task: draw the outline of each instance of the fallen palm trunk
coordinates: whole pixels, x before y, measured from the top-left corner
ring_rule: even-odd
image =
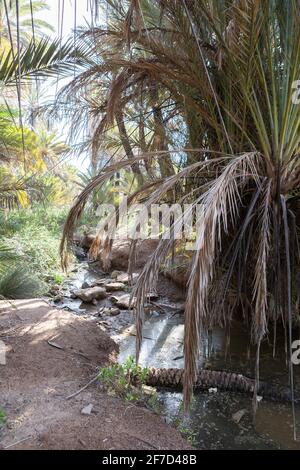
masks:
[[[198,373],[197,380],[195,384],[195,390],[207,390],[210,388],[216,388],[221,391],[232,391],[253,394],[255,382],[254,379],[246,377],[240,374],[222,371],[204,370],[200,370]],[[161,369],[151,368],[146,381],[148,385],[157,387],[176,388],[182,388],[183,382],[184,370],[175,368]],[[264,382],[260,382],[258,390],[258,395],[275,401],[291,401],[291,393],[289,389],[282,389],[275,385]]]

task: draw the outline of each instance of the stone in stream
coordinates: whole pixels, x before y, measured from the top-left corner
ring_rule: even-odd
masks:
[[[115,279],[121,274],[123,274],[123,272],[121,271],[115,270],[111,272],[111,276],[114,280]]]
[[[97,287],[93,287],[86,289],[79,289],[75,291],[74,290],[74,295],[82,300],[83,302],[90,303],[95,299],[96,300],[100,300],[106,298],[106,289],[102,287],[98,286]]]
[[[133,298],[130,306],[130,294],[123,294],[125,295],[117,296],[112,296],[111,295],[110,300],[115,303],[116,306],[122,309],[126,309],[126,310],[134,308],[136,300],[137,299]]]
[[[109,292],[125,290],[126,286],[123,282],[117,282],[116,280],[108,278],[103,278],[101,279],[97,279],[91,283],[90,287],[102,286],[103,287]]]
[[[98,315],[102,315],[115,316],[119,315],[121,313],[119,308],[115,307],[104,307],[99,310]]]
[[[111,282],[103,284],[103,287],[109,292],[117,291],[121,291],[125,289],[126,287],[126,285],[124,283],[120,282]]]
[[[115,281],[113,280],[115,279],[106,278],[95,279],[91,284],[91,287],[102,286],[104,287],[106,283],[107,284]]]
[[[118,282],[126,283],[126,284],[130,283],[134,284],[136,281],[139,275],[138,273],[132,273],[132,274],[130,277],[129,274],[125,272],[121,272],[121,273],[117,275],[116,280]]]

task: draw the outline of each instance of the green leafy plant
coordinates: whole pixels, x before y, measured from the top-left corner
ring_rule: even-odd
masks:
[[[196,441],[197,434],[188,426],[186,426],[182,423],[180,423],[177,428],[182,435],[192,446],[196,446],[197,440]]]
[[[149,368],[137,365],[133,357],[130,355],[124,364],[114,364],[108,367],[102,368],[99,373],[99,379],[109,394],[116,395],[127,401],[147,407],[157,412],[158,408],[158,402],[156,392],[145,387],[145,386],[149,372]]]
[[[6,420],[6,415],[5,411],[1,408],[0,409],[0,428],[5,424]]]

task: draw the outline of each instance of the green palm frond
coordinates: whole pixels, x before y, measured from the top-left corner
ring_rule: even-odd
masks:
[[[41,78],[55,76],[59,74],[63,76],[71,71],[74,71],[74,56],[73,45],[69,43],[62,45],[60,39],[52,40],[46,38],[34,43],[32,40],[29,45],[20,52],[20,77],[21,81],[27,80],[32,77]],[[18,68],[18,58],[13,56],[12,50],[7,54],[4,53],[0,59],[0,82],[7,86],[11,85],[15,85],[16,75]],[[80,56],[76,55],[78,61]]]

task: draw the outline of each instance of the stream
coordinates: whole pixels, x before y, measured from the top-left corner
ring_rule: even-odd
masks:
[[[299,436],[297,442],[293,441],[293,425],[291,405],[261,400],[255,419],[253,420],[251,396],[230,392],[223,392],[213,389],[208,392],[195,393],[191,411],[189,418],[184,417],[182,409],[182,393],[165,390],[158,390],[158,397],[161,404],[163,417],[168,423],[176,425],[195,447],[201,449],[300,449],[300,407],[296,405],[296,419]],[[178,313],[178,306],[167,298],[159,298],[155,305],[160,304],[164,308],[153,308],[146,312],[140,361],[141,365],[164,368],[180,368],[184,367],[183,350],[183,339],[184,329],[182,313]],[[109,298],[99,301],[97,305],[82,303],[80,299],[71,298],[71,291],[85,286],[106,275],[98,271],[96,265],[81,262],[68,279],[63,297],[56,300],[54,304],[57,308],[65,308],[77,314],[94,316],[98,323],[119,345],[120,351],[118,360],[121,364],[130,356],[135,356],[135,326],[132,312],[123,309],[118,316],[97,316],[98,308],[114,306]],[[250,359],[248,354],[249,334],[238,322],[232,325],[230,348],[225,355],[226,339],[223,329],[215,328],[210,335],[202,338],[199,359],[199,367],[240,373],[254,378],[254,368],[255,348],[251,348]],[[288,380],[288,371],[285,360],[284,341],[282,340],[274,358],[271,344],[266,341],[262,344],[260,372],[263,380],[287,386]],[[296,394],[300,395],[300,365],[294,367]],[[113,292],[117,295],[125,292]]]

